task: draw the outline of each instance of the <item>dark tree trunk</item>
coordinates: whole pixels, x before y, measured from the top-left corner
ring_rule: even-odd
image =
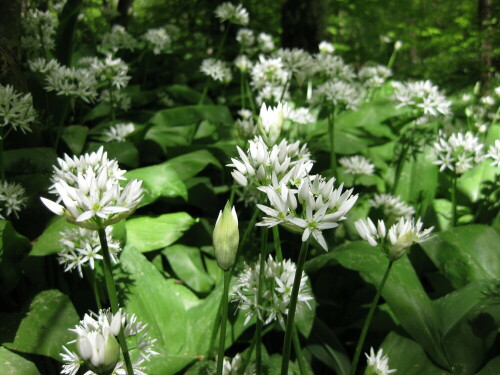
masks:
[[[488,92],[491,88],[493,73],[493,33],[496,21],[493,17],[493,0],[478,0],[478,26],[481,37],[481,44],[479,57],[481,65],[481,86],[483,92]]]
[[[0,83],[4,85],[10,84],[20,91],[25,91],[26,87],[26,83],[21,69],[20,60],[20,42],[21,28],[20,24],[21,16],[21,0],[0,0]]]
[[[287,0],[282,7],[282,26],[283,30],[282,37],[282,47],[291,48],[295,47],[303,49],[310,52],[317,52],[319,43],[325,39],[326,35],[327,17],[327,0]]]
[[[126,27],[129,19],[129,13],[132,6],[133,0],[119,0],[117,7],[118,13],[119,13],[118,17],[114,20],[114,23],[119,24],[125,27]]]

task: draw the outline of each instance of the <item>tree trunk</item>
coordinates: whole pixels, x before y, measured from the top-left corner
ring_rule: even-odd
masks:
[[[479,53],[479,58],[481,66],[481,88],[483,93],[487,93],[491,88],[493,73],[493,42],[492,44],[494,25],[496,22],[493,17],[493,0],[478,0],[478,26],[481,38],[481,45]]]
[[[118,12],[119,14],[117,18],[115,18],[114,23],[119,24],[125,27],[126,27],[129,19],[129,13],[132,6],[133,0],[119,0],[117,7]]]
[[[20,60],[20,43],[21,27],[20,23],[21,19],[21,0],[0,0],[0,83],[4,85],[11,85],[18,90],[22,91],[26,91],[26,83],[21,69]]]

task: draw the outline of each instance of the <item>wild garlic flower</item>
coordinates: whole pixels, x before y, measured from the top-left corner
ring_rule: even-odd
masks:
[[[262,53],[267,53],[272,52],[275,48],[275,44],[271,35],[263,32],[259,34],[257,38],[257,42],[259,49]]]
[[[123,189],[119,183],[119,179],[123,179],[123,171],[116,166],[116,160],[109,161],[101,146],[97,153],[87,154],[78,159],[76,157],[72,160],[66,155],[64,160],[58,159],[61,169],[54,167],[53,186],[64,206],[42,197],[42,202],[53,212],[58,215],[65,215],[68,221],[83,228],[97,230],[118,222],[132,214],[139,204],[143,196],[142,181],[132,180]]]
[[[103,259],[101,251],[101,246],[99,237],[96,231],[78,227],[73,227],[61,232],[61,238],[60,242],[62,246],[62,250],[58,253],[58,263],[64,267],[64,272],[72,271],[76,269],[80,277],[84,277],[82,269],[87,266],[93,271],[95,267],[95,262]],[[107,239],[111,259],[116,265],[118,257],[118,254],[121,250],[120,243],[112,237],[112,227],[107,227],[105,231]]]
[[[119,123],[112,126],[105,130],[103,134],[103,142],[125,142],[127,136],[134,132],[135,128],[133,123]]]
[[[128,342],[134,342],[134,345],[129,345],[129,352],[131,357],[134,373],[144,375],[144,362],[149,361],[151,356],[159,354],[154,351],[155,339],[149,338],[147,324],[140,323],[134,314],[125,313],[120,310],[114,315],[108,310],[100,310],[98,314],[92,313],[86,314],[80,324],[69,330],[76,334],[77,338],[67,343],[63,348],[61,355],[64,363],[61,374],[76,375],[82,366],[86,371],[85,375],[97,375],[105,373],[112,375],[122,375],[126,374],[125,362],[122,358],[123,354],[118,343],[118,334],[123,327],[124,335]]]
[[[277,141],[280,135],[283,122],[289,111],[287,104],[280,103],[275,107],[266,107],[266,104],[262,104],[260,111],[259,118],[259,130],[261,135],[266,141],[270,145],[274,145]]]
[[[240,354],[238,353],[231,359],[225,357],[224,359],[222,373],[224,375],[255,375],[256,373],[255,367],[253,363],[248,364],[244,372],[242,374],[241,370],[243,366],[243,361]]]
[[[97,81],[106,83],[109,87],[109,85],[117,89],[120,89],[126,87],[131,77],[127,75],[129,67],[124,61],[119,58],[115,58],[110,54],[108,54],[105,59],[94,59],[90,67],[91,72],[95,75]]]
[[[254,88],[259,89],[270,86],[278,86],[283,87],[286,83],[289,77],[289,73],[286,69],[281,58],[268,58],[263,55],[259,55],[259,61],[254,64],[251,70],[250,76],[251,78],[251,84]]]
[[[283,329],[285,329],[285,317],[288,313],[290,302],[293,283],[296,271],[296,265],[290,260],[277,261],[270,255],[264,264],[262,302],[259,306],[257,302],[260,267],[259,262],[250,267],[246,267],[238,276],[236,283],[232,291],[232,300],[238,303],[239,310],[246,311],[245,326],[255,316],[265,324],[269,324],[277,319]],[[308,301],[314,300],[309,286],[307,274],[303,273],[300,282],[298,297],[297,309],[311,308]]]
[[[449,138],[445,138],[444,134],[440,131],[438,142],[434,142],[434,153],[437,159],[434,163],[435,164],[440,166],[440,171],[444,171],[447,169],[456,174],[462,174],[473,167],[484,159],[483,146],[479,139],[470,132],[466,132],[465,135],[460,132],[452,134]]]
[[[350,174],[355,176],[366,175],[372,175],[374,171],[375,166],[371,163],[370,159],[364,157],[360,155],[354,155],[356,156],[343,157],[339,159],[339,163],[345,168],[345,173]]]
[[[450,115],[451,113],[451,102],[440,92],[438,87],[434,85],[428,80],[426,81],[421,81],[405,83],[397,82],[392,82],[394,90],[394,97],[398,103],[397,108],[404,107],[409,107],[418,115],[417,123],[423,123],[432,119]]]
[[[35,122],[36,117],[36,113],[32,103],[32,97],[30,93],[25,94],[17,93],[11,85],[4,86],[0,84],[0,126],[4,128],[4,134],[6,126],[11,126],[15,130],[20,130],[24,133],[31,132],[31,124]]]
[[[315,62],[312,56],[307,52],[301,49],[295,48],[291,49],[280,49],[274,54],[280,58],[285,68],[289,73],[289,75],[295,77],[300,86],[305,80],[313,75],[315,70]]]
[[[334,53],[335,49],[335,48],[332,43],[325,41],[321,41],[318,47],[321,54],[330,54]]]
[[[229,83],[232,79],[232,75],[231,70],[227,63],[223,61],[212,58],[203,59],[200,69],[202,73],[216,81],[219,81],[225,83]]]
[[[143,38],[146,42],[148,49],[152,50],[155,55],[159,55],[160,54],[168,51],[170,47],[172,41],[166,30],[163,28],[155,28],[153,29],[149,29],[143,36]]]
[[[491,145],[488,150],[488,154],[486,156],[492,159],[493,159],[491,165],[494,166],[500,167],[500,140],[496,140],[494,145]]]
[[[26,191],[22,185],[14,182],[0,181],[0,219],[5,219],[13,214],[17,218],[20,211],[26,206],[27,200]]]
[[[345,63],[343,59],[339,56],[331,54],[320,54],[315,56],[316,72],[321,76],[331,80],[337,80],[350,81],[355,78],[356,75],[353,68],[349,65]]]
[[[332,104],[347,109],[356,110],[363,100],[365,94],[360,86],[346,81],[338,80],[331,80],[319,85],[315,91],[316,102],[321,103],[325,102],[328,104]]]
[[[36,9],[29,9],[21,21],[23,33],[21,37],[21,47],[26,50],[29,56],[38,55],[45,57],[45,54],[55,47],[55,41],[54,39],[58,22],[57,18],[52,15],[49,11],[43,11]]]
[[[396,219],[403,217],[407,218],[411,218],[415,213],[414,208],[409,205],[405,202],[401,200],[401,197],[388,194],[375,194],[373,198],[369,200],[370,206],[376,209],[381,209],[384,216],[389,217],[391,216]]]
[[[367,86],[371,88],[378,87],[382,86],[385,81],[392,75],[392,70],[382,65],[377,66],[368,66],[364,67],[359,70],[358,75],[359,79]]]
[[[285,87],[285,85],[279,85],[274,86],[270,84],[270,85],[264,87],[258,90],[256,94],[255,100],[258,105],[261,105],[266,102],[273,102],[277,103],[281,101],[286,101],[290,99],[290,93],[288,87]]]
[[[255,37],[254,32],[250,29],[244,28],[242,28],[237,31],[236,38],[237,42],[241,45],[242,49],[246,50],[247,49],[251,47],[252,47],[255,42]]]
[[[256,136],[258,130],[257,125],[253,119],[253,115],[251,111],[246,109],[238,110],[239,117],[235,122],[236,127],[241,138],[246,139],[250,139]]]
[[[363,375],[388,375],[396,372],[397,370],[393,369],[389,369],[388,362],[389,359],[388,356],[383,354],[383,350],[380,348],[376,355],[375,355],[373,347],[370,350],[370,356],[366,352],[365,355],[367,358],[367,367]]]
[[[106,103],[113,107],[116,110],[128,111],[131,106],[131,97],[126,93],[122,90],[115,90],[103,89],[99,97],[99,101]]]
[[[302,107],[298,108],[289,109],[287,114],[286,119],[298,124],[303,124],[303,125],[315,122],[316,120],[314,116],[307,107]]]
[[[240,72],[244,73],[250,70],[252,66],[252,63],[248,56],[244,55],[240,55],[234,60],[234,64],[240,71]]]
[[[138,43],[136,39],[129,33],[126,30],[122,25],[113,25],[111,31],[103,35],[99,50],[105,53],[115,53],[121,50],[128,50],[132,51],[138,48]]]
[[[220,19],[220,22],[223,22],[227,21],[231,23],[244,26],[248,25],[249,21],[249,15],[247,10],[240,4],[236,6],[229,2],[225,2],[220,5],[215,9],[215,13],[216,17]]]
[[[433,229],[433,227],[422,230],[423,224],[419,218],[415,224],[414,219],[407,219],[403,217],[399,221],[393,224],[387,232],[385,222],[379,219],[376,227],[370,218],[365,219],[361,219],[355,222],[355,226],[361,238],[365,240],[372,246],[379,246],[386,255],[391,261],[395,261],[405,254],[414,243],[422,242],[429,238],[429,234]]]

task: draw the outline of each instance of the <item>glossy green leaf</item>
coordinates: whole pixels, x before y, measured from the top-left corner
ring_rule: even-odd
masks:
[[[37,173],[44,172],[48,174],[52,174],[52,167],[56,162],[57,156],[54,149],[41,147],[39,148],[29,148],[10,150],[4,152],[4,164],[6,172],[18,174]]]
[[[34,363],[11,351],[3,347],[0,347],[0,367],[2,370],[2,375],[40,375],[39,371]]]
[[[68,330],[78,324],[79,318],[71,302],[68,297],[57,290],[45,290],[36,295],[30,304],[26,314],[22,319],[18,328],[13,342],[2,344],[10,349],[26,353],[30,353],[48,356],[56,360],[61,360],[60,354],[62,346],[75,338],[75,334]]]
[[[500,374],[500,356],[496,356],[496,357],[487,363],[476,375],[496,375]]]
[[[214,105],[194,105],[192,106],[185,106],[162,110],[156,113],[149,122],[156,126],[166,127],[177,126],[185,126],[194,124],[200,121],[205,120],[215,123],[227,125],[231,125],[233,121],[231,114],[226,106]]]
[[[88,128],[84,126],[78,125],[65,126],[62,132],[61,137],[64,141],[70,150],[73,154],[77,155],[81,154],[84,147],[88,132]]]
[[[29,256],[43,256],[51,254],[58,253],[62,248],[60,242],[61,237],[61,232],[67,229],[76,226],[66,221],[68,220],[61,216],[58,216],[53,219],[49,225],[35,242]]]
[[[10,222],[5,220],[0,220],[0,286],[4,294],[15,288],[21,276],[20,263],[21,261],[30,250],[31,245],[28,239],[22,235],[18,234]]]
[[[180,238],[197,220],[184,212],[178,212],[176,213],[166,214],[156,217],[150,217],[148,216],[133,218],[126,221],[127,237],[127,243],[142,252],[145,252],[163,248],[170,245]]]
[[[214,287],[214,281],[206,271],[204,268],[200,250],[196,248],[178,244],[166,248],[162,252],[166,257],[176,275],[190,287],[190,288],[199,293],[207,293]]]
[[[481,197],[481,190],[484,186],[483,187],[483,183],[487,181],[494,181],[498,168],[490,165],[491,163],[491,159],[487,159],[475,167],[470,169],[463,174],[457,181],[457,190],[465,194],[469,198],[471,202],[477,202]]]
[[[209,151],[205,150],[200,150],[182,155],[168,160],[165,164],[174,169],[182,180],[185,181],[190,178],[195,176],[209,165],[212,165],[220,169],[222,168],[220,163]]]
[[[421,243],[421,246],[436,266],[448,279],[455,288],[460,288],[475,280],[490,279],[495,279],[499,277],[500,273],[500,260],[499,253],[500,235],[493,229],[489,227],[481,225],[469,225],[454,228],[450,230],[438,233],[429,240]]]

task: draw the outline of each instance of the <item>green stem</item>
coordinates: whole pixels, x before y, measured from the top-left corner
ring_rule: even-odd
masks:
[[[223,367],[225,347],[226,327],[227,320],[228,314],[228,296],[231,273],[230,271],[224,271],[224,288],[222,298],[222,310],[221,325],[219,343],[217,363],[217,375],[222,375],[223,371]]]
[[[105,227],[97,230],[98,231],[103,257],[104,274],[106,286],[111,307],[112,313],[115,314],[119,312],[117,293],[115,284],[112,273],[111,260],[105,231]],[[124,333],[123,326],[122,326],[119,333],[119,341],[123,354],[127,375],[134,375],[134,373],[131,362]]]
[[[281,102],[283,99],[286,92],[286,91],[291,79],[291,77],[286,80],[288,81],[286,81],[280,96],[279,102]]]
[[[92,270],[86,269],[86,273],[90,281],[95,299],[96,305],[99,311],[100,309],[101,311],[102,307],[101,301],[97,280],[97,278],[94,270]]]
[[[330,165],[331,175],[333,176],[337,176],[337,166],[335,150],[334,128],[335,124],[335,109],[329,113],[328,118],[328,129],[330,141]]]
[[[4,141],[5,135],[4,137],[3,127],[0,126],[0,181],[5,181],[5,177],[4,158]]]
[[[259,278],[257,296],[257,310],[262,304],[262,297],[264,285],[264,275],[265,261],[267,253],[266,249],[267,247],[268,231],[268,227],[261,227],[261,246],[260,253],[259,274]],[[256,370],[257,374],[261,374],[262,364],[262,350],[261,345],[262,331],[262,327],[263,323],[258,314],[257,313],[256,332]]]
[[[248,225],[246,228],[238,248],[238,250],[235,261],[235,264],[237,264],[239,256],[241,255],[242,250],[246,244],[249,238],[251,232],[254,227],[258,217],[259,209],[255,208],[254,212]],[[235,267],[231,268],[234,272],[235,268]]]
[[[207,94],[209,82],[210,79],[208,77],[207,79],[204,86],[202,94],[200,97],[198,104],[198,105],[202,105],[204,101]]]
[[[223,305],[222,306],[223,301],[221,299],[218,309],[213,326],[212,331],[209,348],[207,352],[207,358],[212,358],[214,350],[215,342],[217,334],[221,320]]]
[[[245,75],[245,84],[248,96],[250,107],[253,113],[257,114],[255,104],[252,91],[251,90],[248,80],[248,79]]]
[[[296,269],[290,302],[286,324],[286,328],[283,348],[283,352],[281,368],[281,375],[288,375],[288,371],[290,356],[292,339],[294,327],[294,320],[300,285],[301,280],[308,249],[308,240],[302,243]]]
[[[387,67],[390,69],[392,69],[393,65],[394,65],[395,59],[397,55],[398,50],[396,49],[394,49],[389,60]]]
[[[452,203],[451,222],[451,227],[455,227],[457,223],[457,203],[456,199],[457,183],[457,177],[454,173],[452,177],[451,198]]]
[[[306,375],[308,372],[302,352],[300,341],[296,326],[294,326],[292,339],[293,341],[294,350],[296,354],[297,361],[299,365],[300,374],[302,375]]]
[[[497,108],[497,109],[493,118],[492,122],[490,126],[490,128],[494,127],[496,123],[500,113],[500,104]]]
[[[254,347],[255,347],[256,341],[256,335],[255,333],[250,344],[250,346],[247,351],[247,355],[238,373],[245,374],[245,371],[248,366],[250,362]],[[264,329],[263,329],[262,333],[262,337],[274,329],[276,324],[274,323],[275,324],[271,324]]]
[[[276,253],[276,260],[280,262],[283,260],[281,245],[280,237],[279,232],[279,227],[277,226],[275,226],[271,229],[273,229],[273,233],[274,245]]]
[[[115,123],[115,116],[116,118],[115,111],[115,104],[114,100],[113,89],[111,81],[108,82],[109,97],[111,109],[111,112],[112,122]]]
[[[357,344],[354,357],[351,368],[350,375],[355,375],[357,367],[363,346],[365,339],[373,317],[376,308],[385,284],[393,264],[393,260],[389,260],[389,263],[383,276],[382,280],[377,288],[377,292],[371,304],[368,314],[364,323],[360,337]]]

